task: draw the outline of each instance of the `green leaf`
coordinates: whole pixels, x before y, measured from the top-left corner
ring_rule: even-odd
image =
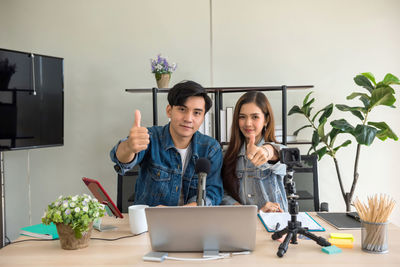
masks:
[[[370,109],[370,97],[368,96],[361,96],[359,99],[363,102],[365,109],[368,110]]]
[[[369,72],[364,72],[366,73],[360,73],[367,78],[371,81],[372,81],[374,85],[376,85],[375,78],[373,74]]]
[[[309,96],[314,92],[312,90],[311,92],[307,94],[303,101],[303,106],[306,105],[306,104],[308,101]]]
[[[335,152],[339,150],[338,149],[342,148],[340,147],[345,147],[349,145],[350,143],[351,145],[351,140],[346,140],[346,141],[341,144],[341,145],[336,147],[336,148],[333,149]]]
[[[333,127],[329,134],[330,141],[329,145],[332,147],[336,138],[339,133],[341,133],[341,130],[334,128]]]
[[[396,84],[400,84],[400,80],[395,76],[389,73],[384,77],[384,80],[382,81],[385,85]]]
[[[299,106],[296,105],[292,107],[288,113],[288,115],[297,114],[295,113],[304,114],[302,110],[301,110]]]
[[[330,104],[324,108],[324,112],[319,119],[319,123],[323,123],[321,122],[325,119],[326,121],[328,117],[332,114],[333,110],[333,104]]]
[[[362,110],[364,113],[364,108],[362,107],[350,107],[346,105],[341,104],[337,104],[336,106],[339,110],[344,111],[350,111],[350,112],[361,120],[362,120],[363,122],[364,118],[361,112]]]
[[[371,109],[376,106],[381,105],[391,106],[395,103],[396,99],[393,94],[393,90],[391,87],[387,86],[383,87],[381,87],[376,89],[372,92],[371,99]]]
[[[316,153],[318,156],[318,160],[321,160],[323,156],[327,153],[327,149],[325,146],[321,148],[316,151]]]
[[[348,123],[345,119],[341,119],[339,120],[335,120],[331,122],[331,126],[336,129],[340,130],[341,132],[348,133],[353,133],[354,129],[354,127]]]
[[[312,108],[310,107],[311,105],[315,100],[313,97],[309,102],[304,105],[303,106],[301,109],[306,116],[309,117],[310,115],[311,110]]]
[[[318,132],[316,129],[313,133],[312,140],[312,149],[313,147],[315,151],[317,146],[318,146],[319,142],[319,137]]]
[[[294,132],[293,135],[297,136],[299,132],[305,128],[312,127],[311,125],[306,125],[304,126],[303,126]]]
[[[364,96],[368,98],[370,97],[366,94],[365,93],[353,92],[353,93],[345,98],[348,100],[349,100],[353,99],[358,96]]]
[[[368,125],[371,125],[379,129],[379,130],[376,135],[379,139],[383,141],[387,139],[388,138],[392,139],[396,141],[398,140],[398,138],[397,136],[385,122],[368,122]]]
[[[324,109],[319,110],[313,117],[312,120],[313,123],[318,114],[324,111]]]
[[[318,127],[318,134],[320,139],[324,139],[325,136],[324,131],[324,126],[327,121],[326,117],[325,119],[324,117],[323,119],[319,126]]]
[[[356,127],[353,134],[355,137],[358,143],[361,144],[369,146],[373,141],[378,131],[376,128],[366,125],[360,125],[360,124],[356,126]]]
[[[371,92],[375,89],[374,88],[371,83],[368,79],[368,78],[362,75],[357,75],[354,79],[354,80],[356,84],[365,88],[370,92]]]

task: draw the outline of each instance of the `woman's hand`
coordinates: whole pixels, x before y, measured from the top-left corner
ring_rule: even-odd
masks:
[[[268,145],[263,146],[259,147],[255,145],[255,135],[251,134],[249,138],[249,141],[246,148],[246,155],[249,160],[256,166],[259,166],[265,163],[269,160],[271,160],[274,154],[274,149],[272,146]],[[272,149],[272,154],[271,152]]]
[[[279,204],[279,203],[268,202],[260,209],[264,212],[284,212],[281,208]]]

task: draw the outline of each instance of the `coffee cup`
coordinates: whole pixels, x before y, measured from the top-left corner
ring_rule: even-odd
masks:
[[[133,205],[128,207],[129,221],[130,229],[133,234],[136,235],[140,234],[147,231],[148,227],[147,226],[147,222],[145,212],[145,208],[150,207],[147,205]]]

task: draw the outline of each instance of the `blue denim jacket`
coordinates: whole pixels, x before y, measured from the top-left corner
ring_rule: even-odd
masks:
[[[257,167],[246,157],[246,146],[244,143],[239,151],[236,169],[236,174],[239,180],[239,191],[240,203],[244,205],[257,205],[259,210],[264,206],[266,202],[272,202],[279,203],[280,207],[285,211],[288,211],[288,204],[283,179],[286,174],[286,165],[279,162],[272,164],[267,162]],[[237,201],[225,192],[222,202],[222,204],[231,205],[237,202]],[[273,143],[269,143],[279,152],[284,146]],[[263,139],[256,145],[259,146],[265,144]]]
[[[169,129],[169,124],[162,126],[157,126],[149,127],[150,143],[147,149],[138,153],[132,162],[126,164],[119,162],[116,156],[116,151],[119,144],[128,138],[123,139],[111,150],[110,155],[112,161],[116,163],[116,170],[122,175],[138,164],[140,165],[139,175],[135,187],[135,197],[134,204],[146,204],[150,206],[165,205],[170,206],[174,206],[178,205],[181,190],[183,190],[184,200],[184,204],[192,202],[196,202],[197,194],[198,177],[195,171],[195,164],[198,158],[203,157],[208,158],[211,163],[211,169],[206,181],[206,205],[219,205],[223,195],[223,187],[220,173],[222,165],[222,151],[220,145],[215,139],[197,132],[193,136],[191,142],[191,154],[187,164],[186,170],[183,176],[183,189],[182,186],[182,163],[180,155],[174,145]]]

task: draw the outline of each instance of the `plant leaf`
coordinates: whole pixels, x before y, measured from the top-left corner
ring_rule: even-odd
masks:
[[[323,156],[327,153],[327,149],[325,145],[324,147],[321,148],[316,151],[316,153],[318,156],[318,160],[321,160]]]
[[[329,134],[330,141],[329,145],[332,147],[336,138],[339,133],[341,133],[341,130],[334,128],[333,127]]]
[[[297,136],[299,132],[305,128],[312,127],[311,125],[306,125],[304,126],[303,126],[294,132],[293,135]]]
[[[325,136],[324,131],[324,126],[327,121],[326,117],[325,119],[324,117],[323,119],[319,126],[318,127],[318,134],[320,139],[324,139]]]
[[[368,125],[371,125],[379,129],[379,130],[376,135],[379,139],[383,141],[387,139],[388,138],[392,139],[396,141],[398,140],[398,138],[397,136],[385,122],[368,122]]]
[[[362,75],[356,75],[358,76],[354,77],[354,80],[356,84],[365,88],[370,92],[371,92],[375,89],[374,88],[371,83],[368,79],[368,78]]]
[[[362,114],[361,111],[364,111],[364,108],[362,107],[350,107],[346,105],[342,104],[337,104],[336,106],[339,110],[344,111],[350,111],[350,112],[361,120],[362,120],[363,122],[364,118]]]
[[[312,91],[310,92],[306,95],[306,96],[303,101],[303,106],[306,105],[306,104],[308,101],[309,96],[314,92]]]
[[[352,134],[354,130],[354,127],[348,123],[345,119],[341,119],[339,120],[335,120],[331,122],[331,126],[336,129],[340,130],[342,132],[346,133],[350,133]]]
[[[371,81],[372,81],[374,85],[376,85],[375,78],[373,74],[369,72],[364,72],[366,73],[360,73],[367,78]]]
[[[378,131],[376,128],[366,125],[359,125],[361,124],[357,125],[354,131],[354,135],[358,143],[361,144],[369,146],[373,141]]]
[[[376,106],[381,105],[391,106],[395,103],[396,99],[393,94],[393,90],[391,87],[387,86],[383,87],[381,87],[376,89],[372,92],[371,99],[371,109]]]
[[[292,107],[288,113],[289,116],[293,114],[299,113],[300,114],[304,114],[300,108],[300,107],[296,105]]]
[[[312,138],[312,147],[315,151],[319,143],[319,138],[318,131],[316,130],[314,130]]]
[[[341,145],[336,147],[336,148],[333,149],[335,152],[339,150],[338,149],[342,148],[340,147],[345,147],[349,145],[350,143],[351,145],[351,140],[346,140],[346,141],[341,144]]]
[[[304,105],[303,106],[301,109],[306,116],[309,117],[310,115],[311,110],[312,108],[310,107],[311,105],[315,100],[313,97],[309,102]]]
[[[333,103],[330,104],[323,109],[324,111],[324,112],[319,119],[319,123],[323,123],[321,122],[325,119],[326,121],[328,117],[332,114],[333,110]]]
[[[384,78],[384,80],[382,81],[385,85],[396,84],[400,84],[400,80],[395,76],[392,74],[388,73]]]

